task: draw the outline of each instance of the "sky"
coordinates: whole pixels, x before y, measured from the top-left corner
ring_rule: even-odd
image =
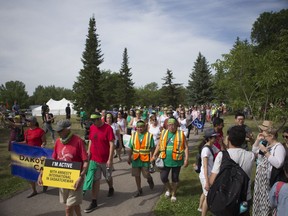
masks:
[[[252,26],[262,12],[276,12],[282,9],[288,8],[288,0],[8,0],[0,0],[0,84],[4,84],[8,81],[20,81],[25,83],[27,93],[31,96],[38,85],[62,87],[71,89],[80,71],[83,67],[81,60],[88,32],[89,20],[94,15],[96,22],[96,32],[100,41],[104,62],[99,66],[101,70],[110,70],[114,72],[119,72],[123,58],[124,48],[127,48],[134,86],[141,87],[155,81],[161,87],[168,68],[173,71],[174,83],[181,83],[186,86],[199,52],[205,57],[209,64],[213,63],[231,50],[237,38],[250,40]]]

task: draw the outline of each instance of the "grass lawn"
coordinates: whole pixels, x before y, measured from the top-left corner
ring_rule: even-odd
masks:
[[[14,176],[11,175],[10,166],[10,152],[8,152],[9,129],[1,128],[0,129],[0,177],[1,181],[0,188],[0,200],[3,200],[8,198],[19,192],[20,192],[30,187],[27,181],[18,177]],[[81,129],[79,119],[76,118],[76,116],[72,116],[71,123],[72,121],[72,132],[82,137],[84,136],[84,131],[85,130]],[[46,134],[47,142],[47,148],[51,148],[52,150],[53,146],[52,139],[49,132]],[[56,121],[65,118],[65,116],[57,116]],[[41,117],[37,117],[38,120],[40,124],[40,128],[42,126],[40,122],[42,122]],[[55,122],[53,126],[54,128],[55,126]],[[55,135],[57,138],[57,133]]]

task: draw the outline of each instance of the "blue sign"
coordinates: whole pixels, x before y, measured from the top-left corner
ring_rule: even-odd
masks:
[[[204,126],[202,122],[197,118],[196,119],[192,121],[192,125],[196,126],[198,129],[202,129]]]

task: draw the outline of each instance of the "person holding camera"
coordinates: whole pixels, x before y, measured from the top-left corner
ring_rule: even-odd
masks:
[[[269,198],[269,193],[270,189],[276,181],[280,181],[283,176],[283,169],[282,169],[286,155],[285,147],[277,140],[278,136],[278,130],[272,127],[263,127],[263,125],[258,126],[262,131],[257,136],[255,143],[253,144],[252,151],[257,154],[258,159],[256,172],[254,189],[253,206],[253,216],[267,215],[271,214],[271,210]]]

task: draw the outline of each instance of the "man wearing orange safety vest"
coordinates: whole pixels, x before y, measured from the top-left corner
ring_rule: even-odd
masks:
[[[150,189],[154,189],[154,184],[153,179],[149,172],[150,158],[151,160],[152,153],[155,147],[153,136],[151,133],[147,132],[146,124],[143,120],[139,120],[136,125],[136,132],[132,133],[131,138],[129,144],[130,149],[131,147],[131,151],[129,151],[128,158],[128,164],[130,165],[132,161],[132,174],[135,178],[136,183],[137,187],[137,193],[133,196],[136,197],[141,196],[143,193],[141,186],[141,172],[144,178],[146,178],[149,185]]]
[[[160,137],[160,141],[156,148],[151,161],[155,160],[158,157],[162,159],[165,167],[161,168],[160,177],[167,190],[165,194],[166,199],[171,197],[171,202],[176,202],[176,195],[177,185],[179,181],[179,177],[181,166],[188,167],[188,146],[185,135],[183,131],[177,129],[178,125],[177,120],[173,117],[169,117],[168,122],[168,129],[162,130]],[[168,175],[169,177],[170,170],[172,170],[172,186],[169,182]]]

